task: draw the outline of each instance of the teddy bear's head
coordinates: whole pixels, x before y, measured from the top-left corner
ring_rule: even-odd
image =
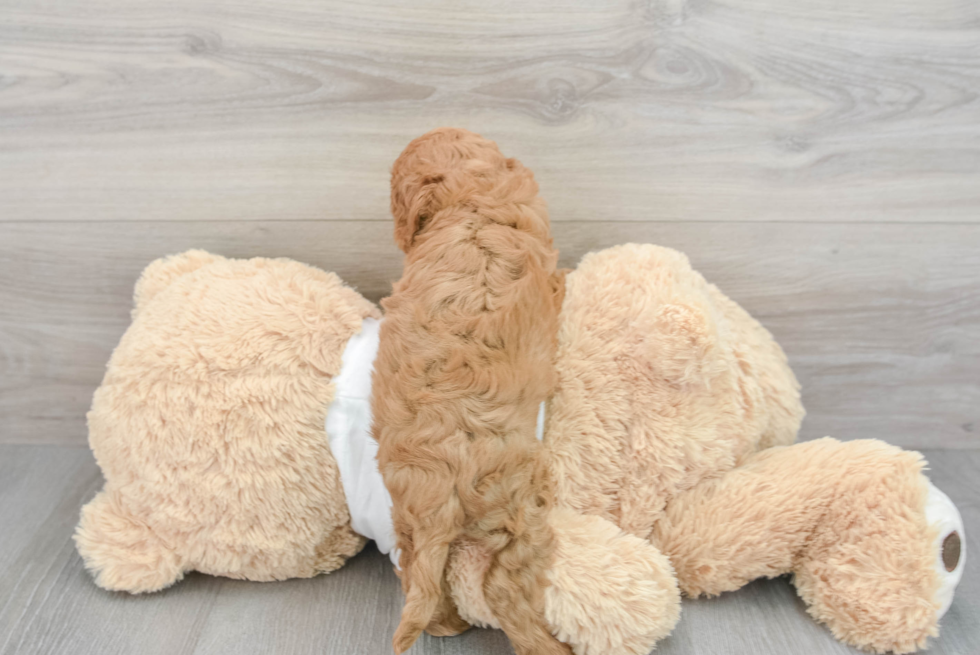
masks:
[[[324,433],[324,417],[334,395],[333,377],[339,373],[345,346],[367,317],[381,317],[377,309],[335,276],[290,260],[232,260],[195,250],[151,263],[137,285],[133,321],[113,354],[88,416],[89,441],[106,480],[104,489],[84,509],[75,537],[79,551],[101,587],[138,593],[166,588],[191,570],[237,578],[261,580],[307,577],[337,568],[362,547],[365,539],[352,530],[337,467]]]

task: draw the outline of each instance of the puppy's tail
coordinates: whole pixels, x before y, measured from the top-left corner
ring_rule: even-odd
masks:
[[[394,652],[399,655],[411,647],[423,630],[427,627],[442,599],[443,589],[442,580],[451,544],[460,533],[463,515],[458,497],[453,493],[445,504],[424,520],[421,526],[413,532],[413,558],[407,572],[409,582],[405,605],[393,639]]]

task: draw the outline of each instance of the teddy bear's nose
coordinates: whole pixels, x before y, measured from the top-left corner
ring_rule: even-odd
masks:
[[[951,572],[955,570],[959,563],[961,550],[961,542],[960,537],[957,531],[953,531],[945,537],[942,543],[942,561],[947,572]]]

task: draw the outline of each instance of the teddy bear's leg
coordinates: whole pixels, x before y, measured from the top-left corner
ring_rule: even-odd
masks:
[[[114,591],[126,591],[132,593],[153,592],[167,587],[183,578],[184,570],[180,557],[170,549],[144,524],[128,516],[108,492],[102,491],[81,510],[81,519],[74,536],[78,551],[100,587]]]
[[[614,524],[597,516],[583,515],[559,506],[549,514],[549,523],[554,531],[556,546],[553,561],[547,573],[549,585],[545,589],[545,619],[552,634],[571,647],[575,655],[647,655],[658,641],[669,634],[680,617],[680,595],[670,563],[664,555],[648,541],[626,532]],[[483,581],[492,561],[492,552],[473,542],[459,540],[454,545],[446,571],[446,579],[461,617],[473,625],[484,627],[500,627],[486,600]]]
[[[755,578],[794,573],[794,582],[811,615],[828,626],[838,638],[853,645],[879,651],[909,652],[923,646],[927,637],[935,635],[942,601],[937,563],[942,560],[943,539],[938,526],[927,517],[928,481],[922,473],[922,456],[873,440],[842,442],[827,438],[755,453],[745,464],[716,479],[704,482],[672,500],[652,536],[674,565],[682,591],[690,595],[713,595],[738,588]],[[949,555],[947,564],[963,567]]]

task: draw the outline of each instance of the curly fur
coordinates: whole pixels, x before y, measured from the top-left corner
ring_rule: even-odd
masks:
[[[404,274],[387,300],[374,376],[374,433],[379,442],[379,465],[393,500],[393,519],[399,548],[406,602],[393,642],[396,652],[407,650],[425,627],[435,634],[452,634],[468,627],[458,614],[446,586],[444,570],[451,543],[461,536],[479,543],[493,554],[483,585],[487,604],[519,653],[568,653],[568,649],[548,631],[543,612],[547,569],[554,555],[553,533],[546,520],[552,503],[547,470],[535,432],[536,413],[553,388],[553,361],[562,288],[546,210],[531,172],[514,159],[506,159],[492,142],[462,130],[440,128],[413,141],[396,161],[392,174],[392,206],[397,244],[406,252]]]

